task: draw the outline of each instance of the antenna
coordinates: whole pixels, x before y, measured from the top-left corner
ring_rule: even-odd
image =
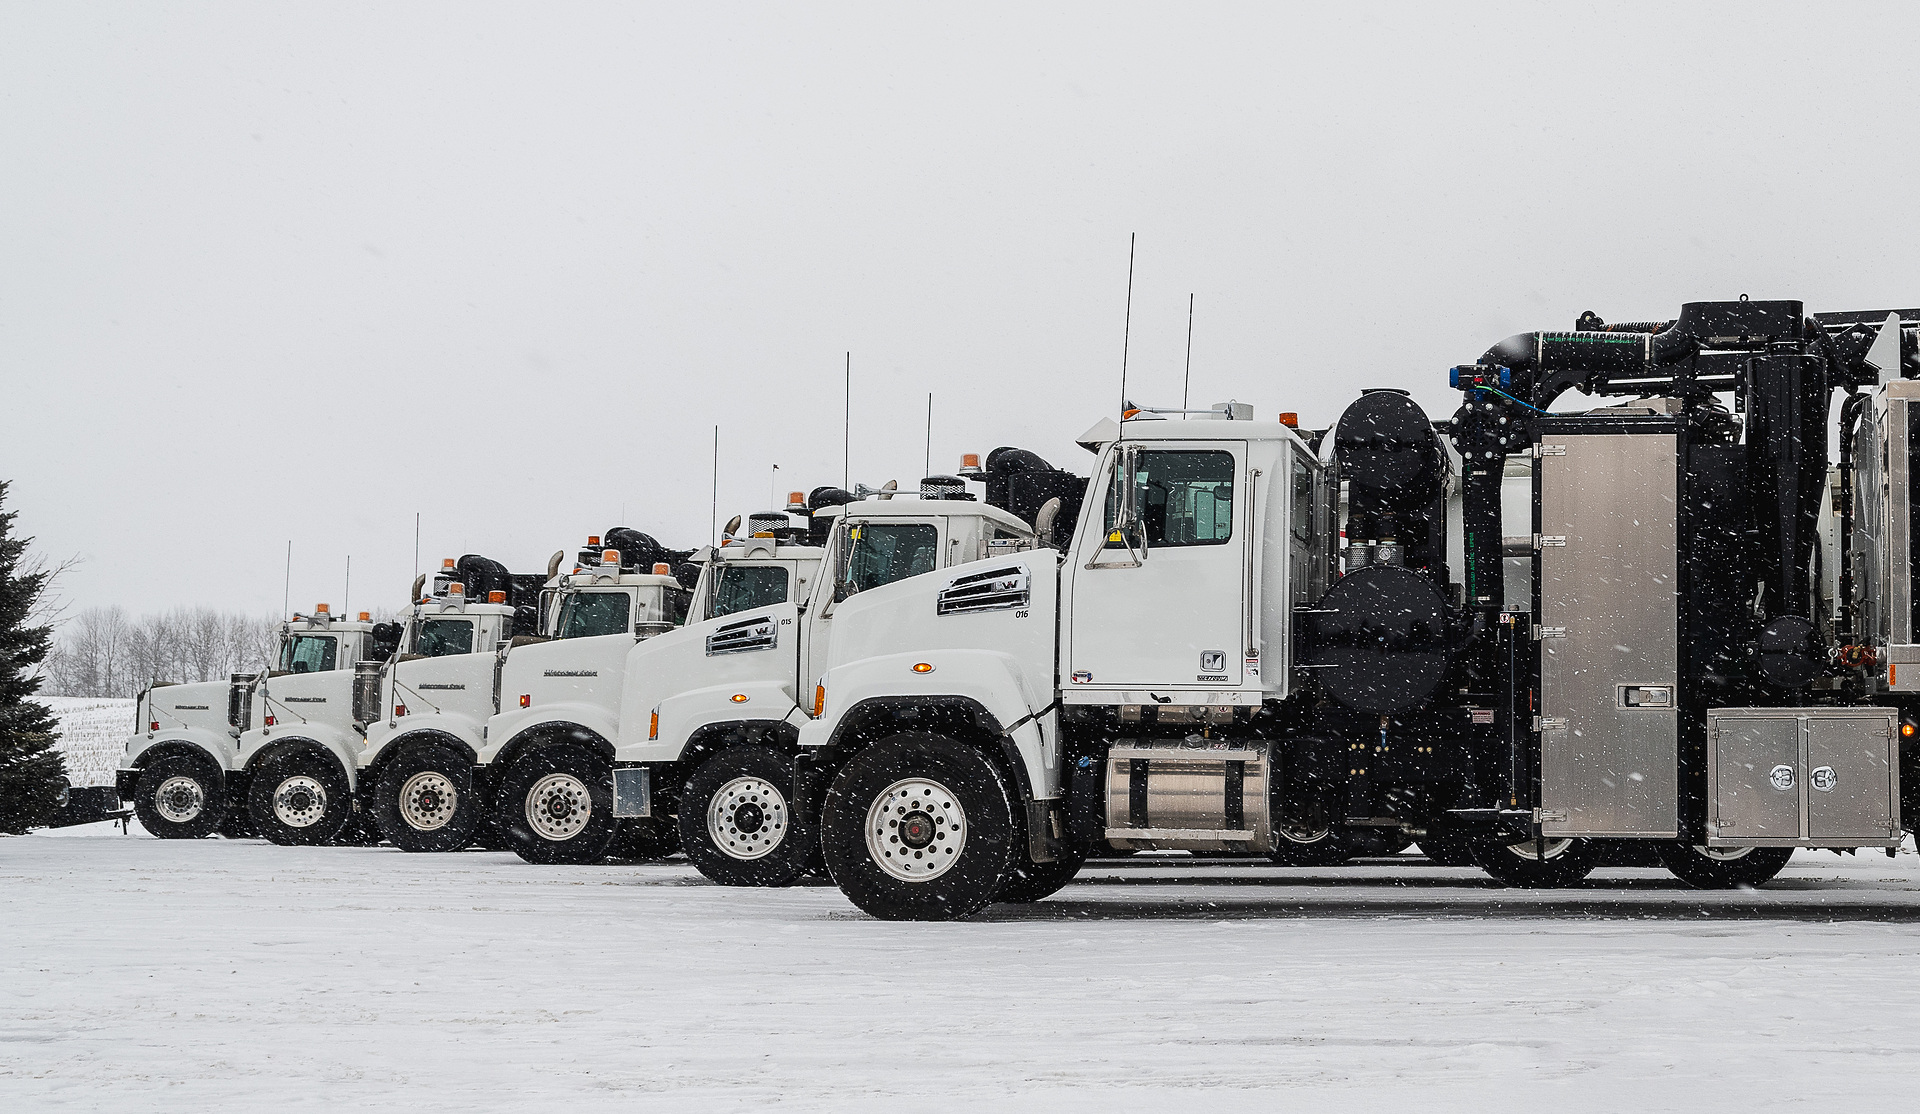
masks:
[[[342,613],[350,616],[351,555],[347,555],[345,570],[345,586],[343,590],[343,596]]]
[[[769,497],[768,506],[774,506],[776,499],[776,492],[780,467],[776,462],[771,468],[769,487]]]
[[[1193,330],[1194,308],[1194,294],[1190,292],[1189,311],[1189,318],[1187,336],[1185,366],[1185,373],[1183,377],[1183,387],[1182,408],[1187,409],[1190,405],[1189,399],[1191,364],[1191,350]]]
[[[710,545],[717,544],[717,506],[719,430],[719,426],[715,425],[713,431],[712,495],[712,499],[710,511]]]
[[[845,406],[843,418],[843,488],[850,487],[850,439],[851,355],[850,350],[846,355],[845,390]]]
[[[1133,281],[1136,233],[1130,233],[1125,322],[1123,329],[1123,355],[1121,385],[1120,410],[1124,420],[1124,413],[1127,407],[1127,371],[1130,340],[1130,328],[1131,298]]]
[[[290,590],[292,539],[287,542],[286,569],[283,591],[283,617],[290,614]]]
[[[923,466],[923,476],[931,475],[931,435],[933,416],[933,393],[929,392],[928,396],[927,411],[926,450],[925,460]]]
[[[416,523],[414,551],[414,574],[417,578],[419,574],[420,556],[420,523],[421,517],[419,512],[416,512]]]

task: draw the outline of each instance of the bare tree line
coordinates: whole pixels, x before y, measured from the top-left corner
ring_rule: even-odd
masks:
[[[252,672],[266,667],[276,653],[279,619],[199,607],[133,616],[120,606],[90,608],[62,621],[57,628],[55,648],[44,665],[46,695],[97,697],[130,697],[156,681],[188,682],[223,679],[233,672]]]

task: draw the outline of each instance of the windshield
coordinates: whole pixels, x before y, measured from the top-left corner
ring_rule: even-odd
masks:
[[[1142,520],[1148,544],[1154,548],[1224,544],[1231,537],[1234,466],[1233,454],[1222,451],[1140,451],[1134,480],[1138,488]],[[1106,506],[1106,522],[1110,536],[1116,520],[1120,488],[1116,482],[1109,490]],[[1106,546],[1115,549],[1125,544],[1111,535]]]
[[[787,602],[788,595],[788,569],[777,566],[727,566],[720,569],[716,580],[711,617],[715,618],[759,607]]]
[[[936,527],[928,524],[865,524],[850,526],[847,533],[851,548],[846,561],[844,578],[854,591],[863,591],[934,570],[938,544]]]
[[[474,624],[468,619],[438,619],[428,618],[421,623],[415,642],[414,653],[428,657],[436,657],[471,653],[473,649]]]
[[[563,599],[554,637],[562,639],[629,633],[630,596],[626,591],[576,592]]]
[[[331,636],[296,634],[289,638],[282,648],[281,671],[300,673],[331,671],[336,667],[336,639]]]

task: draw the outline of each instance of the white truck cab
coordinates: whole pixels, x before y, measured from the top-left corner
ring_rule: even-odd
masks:
[[[1317,599],[1331,579],[1333,492],[1326,467],[1289,425],[1254,421],[1245,404],[1222,404],[1201,420],[1103,420],[1080,439],[1098,458],[1076,526],[1063,547],[976,560],[846,601],[798,743],[812,769],[794,809],[819,808],[823,855],[836,882],[860,908],[883,918],[963,917],[993,901],[1034,900],[1070,880],[1086,847],[1101,839],[1118,848],[1269,851],[1275,835],[1266,809],[1269,747],[1252,726],[1263,710],[1280,705],[1297,686],[1291,651],[1296,611]],[[823,795],[804,787],[831,782]]]
[[[363,612],[355,622],[334,620],[323,604],[312,616],[297,615],[282,627],[277,667],[255,678],[238,703],[234,807],[244,809],[253,829],[273,842],[285,844],[323,844],[342,832],[352,815],[352,773],[364,739],[354,715],[356,685],[364,685],[362,665],[385,657],[390,647],[376,648],[370,614]]]
[[[568,772],[583,764],[598,769],[606,760],[606,741],[616,737],[624,663],[637,642],[675,629],[685,620],[694,595],[673,572],[673,562],[650,560],[659,554],[625,552],[592,538],[571,573],[554,576],[543,595],[544,639],[515,647],[506,654],[498,670],[498,709],[489,719],[471,765],[452,783],[473,795],[475,774],[480,778],[479,794],[494,799],[493,818],[509,845],[533,862],[596,862],[605,855],[615,832],[610,800],[596,778],[593,789],[603,797],[596,808],[585,784]],[[587,858],[573,857],[587,842],[593,845]],[[538,799],[537,808],[526,804],[529,794]]]
[[[388,842],[406,851],[458,851],[483,835],[484,810],[471,792],[470,770],[485,742],[487,720],[498,710],[498,675],[505,652],[515,635],[516,610],[503,590],[490,590],[485,603],[469,599],[449,560],[431,593],[418,601],[407,619],[396,657],[370,689],[354,718],[365,727],[365,744],[358,756],[356,783],[361,803]]]
[[[227,681],[152,685],[136,701],[136,721],[115,780],[123,799],[131,800],[145,829],[159,838],[198,838],[224,829],[233,835],[246,830],[246,804],[240,795],[243,760],[241,735],[250,726],[251,702],[260,678],[253,674],[236,674]],[[298,616],[281,627],[274,675],[313,675],[309,682],[351,686],[352,664],[370,653],[373,627],[364,611],[357,621],[336,620],[323,602],[311,616]]]

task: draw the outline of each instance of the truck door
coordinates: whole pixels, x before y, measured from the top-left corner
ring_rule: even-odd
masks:
[[[1067,566],[1068,590],[1062,687],[1068,702],[1125,703],[1165,702],[1209,703],[1203,694],[1240,688],[1247,676],[1246,582],[1256,478],[1245,474],[1245,441],[1168,442],[1118,443],[1108,453],[1082,519]]]
[[[808,612],[798,691],[801,706],[811,708],[811,688],[829,660],[832,612],[836,597],[841,599],[942,567],[944,517],[932,517],[912,522],[893,519],[846,522],[835,531],[834,541],[815,586]]]

